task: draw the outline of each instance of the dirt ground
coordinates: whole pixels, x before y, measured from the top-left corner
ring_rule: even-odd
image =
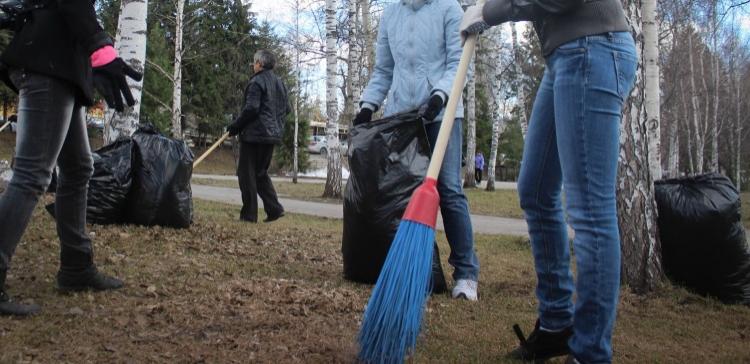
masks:
[[[117,292],[59,295],[53,287],[59,252],[52,221],[40,207],[17,252],[9,280],[9,291],[21,299],[42,304],[43,314],[29,319],[0,318],[0,363],[104,362],[108,363],[173,362],[209,363],[238,362],[353,362],[356,354],[355,339],[370,287],[344,281],[341,275],[340,239],[341,221],[291,215],[271,224],[247,224],[237,221],[238,209],[232,206],[196,201],[196,223],[188,230],[126,226],[91,226],[99,268],[123,278],[127,286]],[[515,238],[477,235],[476,246],[482,265],[479,303],[453,301],[446,295],[431,298],[414,362],[506,362],[504,355],[517,344],[510,326],[519,322],[528,332],[536,316],[533,267],[527,241]],[[632,363],[649,362],[681,363],[695,362],[747,363],[750,359],[750,307],[728,306],[670,287],[649,297],[637,297],[623,290],[614,342],[616,362]],[[442,236],[439,241],[445,269],[448,249]]]

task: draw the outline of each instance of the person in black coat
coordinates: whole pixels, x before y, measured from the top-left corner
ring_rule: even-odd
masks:
[[[89,0],[48,0],[44,7],[27,13],[1,58],[3,80],[19,93],[18,116],[14,173],[6,191],[0,198],[0,315],[26,316],[40,311],[39,305],[12,302],[5,289],[5,283],[12,256],[29,222],[35,206],[49,184],[54,166],[59,167],[55,204],[57,231],[61,242],[60,267],[57,276],[57,286],[61,292],[116,289],[123,286],[123,282],[98,271],[93,261],[92,243],[86,229],[87,185],[93,171],[93,162],[85,123],[85,107],[93,104],[95,87],[110,106],[121,112],[124,108],[123,98],[132,107],[134,101],[126,82],[125,75],[140,81],[141,75],[128,66],[118,57],[111,40],[97,22],[93,2]]]
[[[240,219],[249,222],[257,222],[257,214],[258,210],[257,195],[261,197],[267,217],[264,221],[269,222],[276,220],[284,215],[284,210],[279,202],[268,171],[272,158],[274,146],[280,143],[283,133],[285,116],[290,112],[287,90],[281,79],[273,72],[275,57],[268,50],[260,50],[254,54],[254,74],[244,92],[244,107],[239,116],[227,129],[231,136],[240,135],[240,155],[237,171],[243,202]]]

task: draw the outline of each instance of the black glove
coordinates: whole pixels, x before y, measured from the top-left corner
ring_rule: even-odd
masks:
[[[229,134],[229,136],[235,136],[239,134],[241,130],[235,123],[231,123],[233,124],[228,125],[226,129],[226,130]]]
[[[121,112],[124,110],[123,97],[129,106],[133,106],[135,102],[125,78],[127,76],[136,81],[140,81],[143,75],[126,64],[120,57],[105,65],[93,68],[93,75],[94,85],[97,90],[104,98],[109,107],[114,107],[116,111]]]
[[[432,121],[439,115],[443,108],[445,103],[442,97],[437,94],[433,94],[426,104],[422,109],[425,110],[421,114],[422,118],[423,118],[427,121]]]
[[[356,116],[354,120],[353,119],[353,124],[354,126],[369,122],[373,119],[372,118],[373,111],[369,108],[363,107]]]

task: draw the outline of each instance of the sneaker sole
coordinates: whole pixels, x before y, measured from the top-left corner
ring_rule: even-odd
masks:
[[[465,293],[461,293],[456,296],[452,297],[455,299],[463,299],[469,301],[474,302],[478,300],[477,298],[473,299],[469,298]]]

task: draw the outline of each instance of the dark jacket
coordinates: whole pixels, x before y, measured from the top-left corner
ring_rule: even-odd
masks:
[[[262,70],[253,76],[245,90],[244,95],[245,104],[239,116],[234,123],[241,130],[240,139],[245,142],[267,144],[277,144],[281,142],[286,115],[290,113],[291,109],[289,105],[287,90],[281,79],[270,70]]]
[[[93,2],[89,0],[48,0],[48,4],[45,8],[32,11],[1,57],[2,62],[6,68],[22,68],[32,72],[54,77],[70,82],[77,87],[77,101],[85,105],[92,105],[94,100],[92,69],[90,62],[90,55],[102,46],[111,45],[112,41],[99,24],[97,20]]]
[[[533,21],[536,32],[542,46],[542,51],[545,57],[552,53],[557,47],[565,43],[586,36],[610,32],[631,31],[619,0],[490,0],[483,8],[483,17],[489,25],[495,25],[508,21]]]

